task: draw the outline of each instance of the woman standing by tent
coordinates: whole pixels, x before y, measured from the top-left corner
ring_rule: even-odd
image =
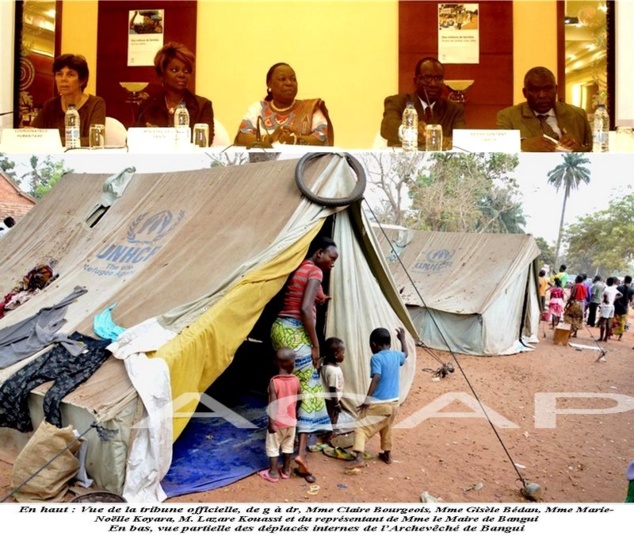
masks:
[[[335,242],[327,237],[318,237],[310,246],[308,256],[291,276],[285,290],[282,310],[273,324],[271,330],[272,344],[275,350],[286,347],[295,351],[296,357],[294,373],[300,381],[302,397],[301,405],[297,416],[298,454],[295,459],[298,466],[297,472],[309,482],[315,482],[316,478],[310,472],[305,460],[307,450],[308,434],[330,430],[331,426],[324,399],[323,390],[318,368],[320,356],[319,341],[316,328],[316,304],[325,304],[329,297],[324,294],[322,287],[323,273],[332,269],[338,257],[338,251]]]

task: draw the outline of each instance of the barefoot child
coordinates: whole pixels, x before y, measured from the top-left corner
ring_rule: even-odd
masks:
[[[606,294],[604,294],[602,303],[599,308],[600,314],[598,325],[600,329],[600,336],[599,341],[607,342],[610,334],[610,329],[614,314],[615,309],[614,305],[610,303],[609,296]]]
[[[335,431],[341,409],[341,401],[343,393],[344,381],[343,372],[339,365],[344,361],[345,355],[345,345],[343,341],[336,337],[330,337],[325,342],[325,354],[320,372],[324,389],[326,393],[326,403],[328,414],[331,420],[333,433],[327,439],[328,441]]]
[[[268,388],[269,404],[268,409],[269,419],[265,447],[271,466],[257,474],[269,482],[276,483],[281,478],[286,479],[290,477],[290,471],[291,457],[294,450],[295,430],[297,418],[297,410],[301,400],[301,391],[298,378],[293,373],[295,362],[295,352],[288,348],[281,348],[276,352],[275,363],[278,369],[278,374],[271,379]],[[283,466],[278,469],[278,459],[281,451],[283,458]]]
[[[365,466],[364,455],[366,441],[376,434],[380,434],[382,452],[378,455],[380,459],[387,464],[392,463],[391,454],[392,443],[391,436],[391,430],[398,411],[400,388],[400,368],[405,362],[408,356],[404,328],[397,328],[396,333],[401,345],[401,351],[391,350],[391,337],[389,331],[384,328],[377,328],[370,334],[370,347],[373,353],[370,362],[371,374],[372,378],[365,401],[358,407],[360,420],[355,430],[353,450],[355,454],[355,460],[349,462],[348,470]]]

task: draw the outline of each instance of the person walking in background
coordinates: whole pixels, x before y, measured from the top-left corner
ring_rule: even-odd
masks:
[[[564,263],[560,267],[558,272],[552,276],[551,277],[551,282],[554,283],[555,279],[555,278],[559,278],[561,283],[561,287],[565,290],[568,280],[569,276],[567,272],[566,273],[567,267]]]
[[[600,317],[598,322],[598,326],[600,329],[600,336],[599,341],[607,342],[610,331],[610,327],[612,323],[614,315],[614,305],[609,302],[609,298],[607,294],[603,294],[602,303],[600,304],[599,311]]]
[[[596,275],[593,280],[590,292],[590,301],[588,305],[588,311],[587,324],[592,327],[595,327],[596,321],[596,313],[603,299],[605,285],[600,275]]]
[[[297,417],[297,408],[300,403],[301,390],[298,378],[293,373],[295,362],[295,354],[290,348],[281,348],[276,352],[275,363],[278,370],[277,374],[270,380],[268,388],[268,412],[269,416],[265,447],[267,456],[270,462],[270,467],[258,473],[259,476],[272,483],[278,482],[279,478],[288,479],[290,475],[291,457],[294,451],[294,445]],[[282,468],[278,468],[278,460],[281,453],[283,460]]]
[[[545,304],[546,293],[549,286],[549,280],[546,276],[546,272],[543,268],[539,273],[539,291],[541,311],[546,311]]]
[[[613,334],[618,336],[618,341],[622,340],[623,335],[626,330],[629,308],[634,298],[634,289],[631,288],[632,278],[630,275],[626,275],[623,284],[616,288],[621,295],[614,300],[614,327]]]
[[[575,283],[571,289],[570,296],[566,304],[564,312],[564,321],[571,325],[571,337],[577,337],[578,330],[583,326],[583,309],[587,293],[586,285],[583,282],[583,275],[577,275],[575,279]]]
[[[564,308],[564,293],[561,281],[558,277],[554,277],[554,286],[551,286],[550,290],[549,305],[549,310],[551,317],[551,329],[554,329],[559,324]]]
[[[380,434],[382,452],[378,456],[380,460],[387,464],[391,464],[392,439],[391,435],[392,427],[398,411],[400,392],[400,368],[405,362],[408,356],[404,328],[397,328],[396,333],[401,345],[401,351],[391,350],[391,336],[387,328],[377,328],[370,334],[370,347],[373,354],[370,360],[370,369],[371,381],[365,400],[359,407],[359,422],[355,431],[353,449],[356,458],[349,463],[349,469],[355,469],[365,466],[364,456],[366,441],[376,434]]]

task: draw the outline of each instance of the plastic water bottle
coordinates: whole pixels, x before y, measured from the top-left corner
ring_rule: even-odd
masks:
[[[401,135],[402,147],[404,152],[413,152],[418,150],[418,114],[412,102],[408,102],[402,116]]]
[[[174,124],[176,131],[176,144],[177,148],[186,148],[191,143],[191,134],[189,113],[184,102],[180,102],[174,113]]]
[[[80,134],[80,116],[74,104],[69,104],[65,116],[65,145],[66,149],[72,149],[81,147]]]
[[[594,114],[593,125],[593,152],[608,152],[609,122],[609,115],[604,104],[598,104]]]

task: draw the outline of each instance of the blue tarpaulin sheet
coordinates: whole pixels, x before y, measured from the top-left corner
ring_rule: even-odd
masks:
[[[173,446],[173,459],[169,470],[162,482],[162,487],[169,498],[192,493],[213,490],[235,482],[269,466],[269,462],[265,450],[265,437],[268,421],[266,413],[266,400],[253,397],[243,397],[240,404],[229,409],[225,416],[219,416],[218,409],[210,416],[194,416]],[[246,427],[247,421],[255,427]],[[243,418],[236,418],[235,414]]]

